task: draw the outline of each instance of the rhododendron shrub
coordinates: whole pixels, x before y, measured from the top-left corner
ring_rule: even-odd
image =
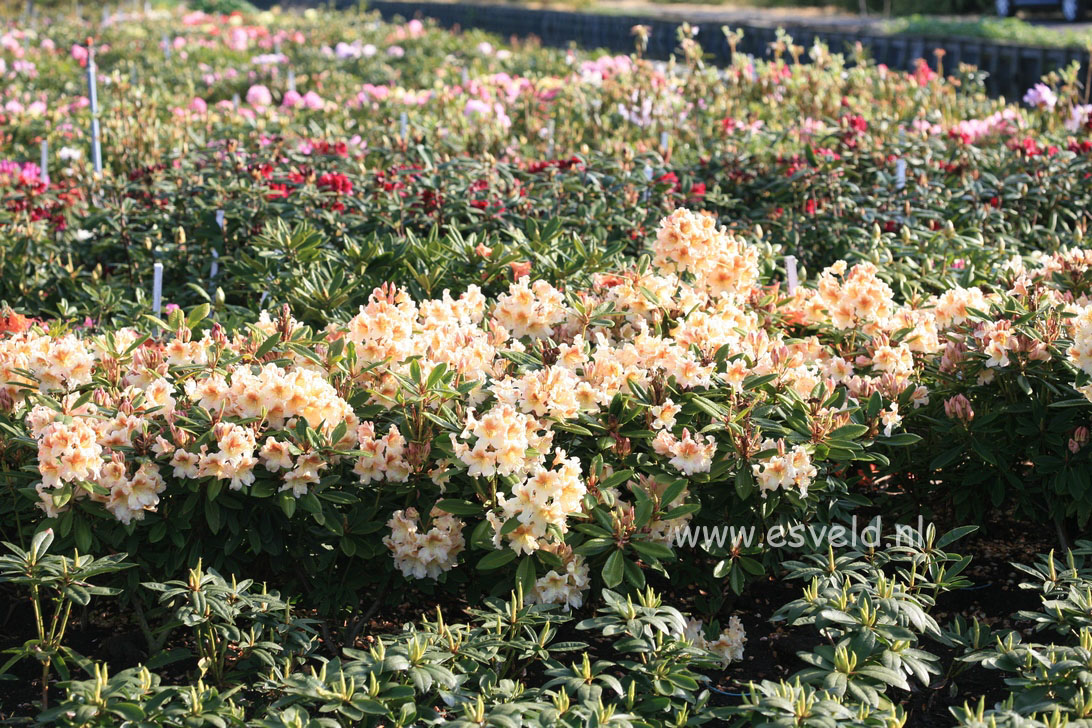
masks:
[[[39,515],[83,548],[126,547],[152,568],[176,568],[196,553],[225,568],[258,559],[279,576],[338,600],[395,570],[405,579],[461,583],[475,570],[511,572],[532,600],[580,607],[593,585],[645,584],[646,572],[674,559],[678,528],[691,522],[782,525],[841,517],[851,506],[841,474],[851,461],[886,461],[867,452],[870,440],[895,442],[898,412],[923,399],[899,354],[863,364],[870,343],[796,336],[800,316],[838,332],[847,324],[799,291],[793,298],[761,280],[758,250],[705,215],[679,209],[661,222],[652,260],[596,278],[589,288],[563,292],[545,281],[520,278],[492,300],[473,285],[465,293],[418,301],[396,286],[379,287],[353,318],[315,330],[296,322],[288,308],[231,333],[206,318],[208,307],[171,315],[159,329],[84,336],[36,327],[4,336],[0,350],[5,416],[18,431]],[[842,297],[854,296],[853,324],[879,337],[911,320],[866,264],[846,273]],[[737,592],[760,563],[723,544],[710,547],[717,577],[728,576]],[[322,578],[336,563],[346,578],[336,586]]]
[[[651,255],[635,267],[593,276],[590,287],[562,291],[542,279],[518,278],[493,299],[474,286],[459,295],[419,301],[393,285],[377,288],[355,316],[317,331],[295,320],[288,308],[231,333],[206,319],[208,306],[160,322],[160,331],[86,335],[26,324],[5,334],[0,352],[4,405],[39,515],[82,546],[143,544],[144,558],[163,567],[209,551],[209,535],[223,539],[216,552],[224,565],[265,555],[272,570],[288,554],[303,584],[342,561],[382,559],[386,566],[319,589],[356,592],[391,570],[410,580],[461,584],[472,570],[511,572],[531,599],[580,607],[593,585],[640,584],[678,556],[683,529],[704,526],[772,527],[841,520],[862,502],[860,486],[897,484],[925,507],[951,501],[966,518],[981,518],[983,507],[1015,505],[1034,519],[1086,521],[1090,502],[1081,475],[1087,457],[1090,350],[1088,252],[1078,249],[1008,261],[993,271],[995,286],[958,287],[901,301],[873,263],[835,263],[791,291],[764,281],[761,249],[704,214],[680,208],[660,221]],[[727,578],[733,590],[782,557],[757,545],[705,539],[692,545],[709,555],[670,566],[697,579]]]
[[[981,520],[989,508],[1014,507],[1024,518],[1056,522],[1063,537],[1067,520],[1083,528],[1092,514],[1092,494],[1084,474],[1088,466],[1088,361],[1087,304],[1090,287],[1088,250],[1074,248],[1049,255],[1014,257],[994,271],[995,283],[979,288],[953,288],[920,304],[934,318],[936,330],[932,356],[926,359],[920,375],[929,384],[928,405],[907,415],[903,426],[925,438],[924,447],[893,455],[889,478],[914,491],[922,501],[952,502],[963,520]]]

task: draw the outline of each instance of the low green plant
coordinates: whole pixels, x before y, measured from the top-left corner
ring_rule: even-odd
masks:
[[[282,695],[273,705],[273,709],[302,708],[358,725],[431,725],[453,717],[452,725],[550,725],[581,726],[597,722],[601,725],[702,725],[720,714],[708,706],[709,692],[700,688],[705,679],[698,670],[714,668],[717,658],[683,639],[687,621],[680,611],[664,605],[652,590],[645,590],[635,600],[607,590],[598,615],[577,623],[576,628],[612,642],[606,658],[589,653],[590,643],[557,640],[559,628],[572,618],[554,606],[525,604],[519,587],[509,600],[488,599],[482,607],[468,610],[469,623],[447,623],[440,612],[399,634],[381,638],[368,650],[345,648],[343,655],[304,672],[273,678],[265,687]],[[563,663],[560,654],[582,652],[574,663]]]
[[[65,696],[58,704],[38,714],[35,724],[58,726],[66,728],[107,728],[128,722],[139,725],[169,728],[189,728],[193,726],[209,726],[223,728],[243,725],[244,711],[231,698],[241,690],[241,686],[223,692],[198,680],[193,685],[179,686],[164,685],[162,678],[142,666],[110,674],[107,664],[97,663],[92,668],[93,678],[82,681],[70,681],[64,684]],[[285,728],[295,724],[285,723]]]
[[[64,643],[74,607],[86,607],[93,597],[119,594],[119,590],[91,584],[91,579],[123,570],[133,565],[125,562],[126,554],[115,554],[100,558],[76,553],[71,557],[47,553],[55,537],[51,528],[35,534],[27,551],[6,541],[3,545],[10,553],[0,556],[0,584],[10,584],[28,591],[34,615],[35,637],[4,652],[12,656],[0,667],[0,678],[9,677],[8,670],[20,660],[32,658],[41,664],[41,699],[43,707],[48,705],[51,673],[54,668],[62,680],[68,680],[74,667],[88,668],[90,662]]]
[[[1085,725],[1092,717],[1092,609],[1092,569],[1086,560],[1092,553],[1092,541],[1079,541],[1059,562],[1053,551],[1038,557],[1032,565],[1013,564],[1032,579],[1020,584],[1020,588],[1040,593],[1040,610],[1022,610],[1014,616],[1029,625],[1031,633],[1052,632],[1060,642],[1040,643],[1026,641],[1025,636],[1016,630],[1003,630],[994,635],[992,641],[983,645],[967,644],[961,661],[1006,674],[1005,685],[1011,690],[1008,698],[997,708],[987,712],[984,699],[976,707],[968,704],[952,712],[962,725],[1037,726]]]
[[[808,666],[794,677],[801,683],[821,688],[837,698],[846,698],[874,709],[886,710],[895,707],[887,692],[890,687],[911,691],[910,677],[926,688],[942,670],[937,656],[918,645],[924,637],[939,638],[942,630],[929,612],[935,605],[938,594],[971,584],[961,575],[971,560],[943,550],[975,528],[959,528],[939,536],[932,524],[921,530],[901,529],[892,545],[868,552],[851,551],[836,557],[832,547],[826,555],[809,555],[803,561],[786,563],[789,579],[810,579],[802,597],[782,607],[772,618],[794,626],[811,625],[827,640],[812,651],[798,654]]]
[[[188,572],[186,580],[161,583],[147,583],[143,586],[160,594],[159,601],[172,611],[172,619],[163,626],[160,642],[177,626],[189,629],[196,654],[200,680],[209,679],[213,685],[222,685],[232,674],[250,676],[262,668],[277,667],[286,674],[316,648],[314,620],[293,617],[291,605],[274,592],[268,591],[264,585],[259,590],[253,580],[238,581],[233,577],[229,581],[212,569],[203,569],[200,563]],[[174,658],[185,656],[175,653]]]
[[[783,680],[779,682],[765,681],[751,685],[749,691],[744,694],[742,704],[731,709],[730,713],[737,717],[734,726],[760,725],[772,728],[797,728],[801,726],[851,726],[855,728],[901,728],[908,720],[900,707],[875,708],[869,705],[849,703],[833,692],[804,683],[797,678],[790,682]]]

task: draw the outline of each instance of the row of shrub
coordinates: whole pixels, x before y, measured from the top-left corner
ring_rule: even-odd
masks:
[[[349,12],[220,16],[116,13],[90,43],[72,18],[4,34],[4,212],[0,219],[0,484],[1,588],[18,605],[6,665],[27,689],[2,709],[46,724],[249,725],[703,725],[903,725],[908,701],[971,662],[1008,672],[1012,698],[994,709],[955,711],[959,724],[1036,725],[1089,718],[1086,694],[1073,686],[1087,665],[1085,533],[1092,509],[1088,467],[1092,356],[1091,253],[1081,247],[1088,224],[1090,115],[1075,69],[1048,77],[1017,107],[986,99],[974,68],[944,69],[942,57],[908,75],[779,38],[767,59],[738,58],[731,69],[706,68],[697,41],[684,31],[676,60],[664,66],[633,57],[553,51]],[[1051,647],[928,616],[942,594],[967,587],[968,559],[946,550],[996,511],[1052,529],[1073,555],[1038,565],[1045,611],[1027,618],[1058,633]],[[815,631],[793,681],[725,691],[714,678],[745,655],[746,629],[735,608],[772,580],[805,580],[804,596],[770,617]],[[860,545],[847,527],[919,515],[966,526]],[[107,634],[135,633],[140,658],[80,653],[70,640],[78,615]],[[91,170],[81,69],[98,60],[104,171]],[[48,170],[32,163],[47,140]]]

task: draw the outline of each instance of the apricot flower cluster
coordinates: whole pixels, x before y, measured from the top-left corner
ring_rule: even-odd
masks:
[[[762,496],[786,490],[805,500],[826,466],[815,447],[872,397],[883,399],[866,424],[872,436],[893,436],[909,413],[930,403],[929,370],[985,384],[999,372],[1054,356],[1056,340],[1072,339],[1067,355],[1086,377],[1092,375],[1092,316],[1087,299],[1057,290],[1055,273],[1087,270],[1092,255],[1076,250],[1008,264],[1002,276],[1010,290],[954,289],[900,304],[874,264],[834,264],[791,293],[759,282],[759,249],[708,216],[679,208],[663,221],[653,245],[653,266],[596,275],[587,289],[567,291],[522,276],[492,302],[475,286],[420,302],[392,284],[377,288],[352,319],[311,333],[284,311],[230,337],[215,324],[196,336],[184,324],[159,339],[145,340],[132,328],[86,338],[34,328],[0,337],[0,406],[22,420],[37,444],[38,491],[46,514],[58,515],[80,498],[90,498],[123,523],[141,520],[184,481],[214,482],[243,493],[260,486],[299,499],[328,487],[353,489],[380,503],[393,486],[412,489],[428,508],[448,491],[480,508],[494,547],[525,555],[549,551],[564,564],[537,581],[531,598],[575,606],[588,580],[584,558],[565,550],[571,527],[608,494],[589,482],[589,452],[619,459],[636,456],[641,469],[632,482],[658,484],[682,476],[692,478],[684,497],[700,500],[702,479],[751,475]],[[385,505],[390,533],[385,542],[405,575],[434,578],[453,566],[463,548],[462,521],[436,510],[423,527],[411,500]],[[766,390],[748,386],[756,377],[802,401],[841,390],[845,396],[811,407],[812,438],[767,432],[753,421],[743,441],[730,438],[709,408],[713,398],[737,413],[767,400]],[[1012,297],[1053,316],[1039,336],[1031,336],[1008,317],[987,313]],[[406,403],[429,377],[449,383],[443,397],[428,395],[414,415]],[[659,541],[670,524],[656,517],[643,524],[642,538]],[[580,440],[581,422],[597,422],[610,436]],[[621,426],[616,399],[621,394],[638,411]],[[628,497],[613,489],[611,503]]]

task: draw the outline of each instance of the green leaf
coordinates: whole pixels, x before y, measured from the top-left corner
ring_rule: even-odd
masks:
[[[536,580],[537,575],[533,557],[529,555],[523,558],[517,568],[516,577],[518,582],[522,584],[524,593],[529,594],[533,588]]]
[[[202,303],[194,308],[187,317],[186,322],[187,328],[193,329],[208,316],[211,308],[209,303]]]
[[[869,427],[861,424],[850,423],[842,426],[834,430],[828,435],[828,439],[836,439],[853,440],[862,436],[868,432]]]
[[[605,585],[609,588],[613,588],[619,585],[623,578],[625,570],[625,561],[621,550],[615,550],[608,557],[602,569],[602,575]]]
[[[857,674],[866,676],[904,690],[909,690],[910,686],[902,675],[889,668],[878,665],[866,665],[857,669]]]
[[[615,472],[609,477],[603,480],[599,487],[601,489],[607,489],[620,486],[633,477],[634,473],[633,469],[626,469]]]
[[[876,418],[882,408],[882,398],[879,391],[875,391],[868,399],[866,407],[866,415],[870,420]]]
[[[661,520],[671,520],[682,517],[686,515],[696,513],[701,510],[701,505],[697,503],[692,503],[688,504],[684,504],[670,510],[661,516]]]
[[[939,538],[936,547],[942,549],[948,545],[978,530],[978,525],[967,525],[954,528]]]
[[[131,722],[142,722],[145,716],[143,709],[138,704],[127,702],[110,702],[109,705],[111,711],[125,720]]]
[[[745,464],[736,474],[735,481],[735,488],[737,496],[742,500],[747,500],[750,495],[754,492],[753,474],[747,468]]]
[[[476,504],[466,500],[456,499],[442,499],[435,504],[437,508],[453,515],[468,516],[480,515],[483,511],[481,504]]]
[[[280,333],[274,333],[264,340],[263,343],[259,346],[254,355],[256,359],[260,359],[271,352],[280,339]]]
[[[743,389],[749,391],[760,387],[775,380],[778,376],[775,372],[774,374],[756,375],[751,375],[745,378],[743,384]]]
[[[888,437],[884,437],[878,438],[877,443],[893,446],[907,446],[915,444],[922,441],[922,437],[916,434],[907,432],[893,434]]]
[[[939,470],[949,465],[957,460],[961,455],[965,454],[965,446],[959,445],[939,454],[931,461],[929,466],[931,470]]]
[[[47,553],[54,539],[54,533],[52,529],[46,529],[36,533],[32,541],[30,551],[30,561],[36,562]]]
[[[659,543],[646,541],[631,541],[629,545],[639,554],[644,557],[651,559],[674,559],[674,553],[668,546]]]
[[[87,553],[91,550],[92,542],[92,535],[91,530],[86,518],[78,517],[75,521],[73,534],[76,546],[81,552]],[[50,531],[50,541],[52,541],[52,534]]]
[[[507,564],[516,558],[516,553],[510,549],[506,548],[489,552],[477,563],[476,568],[482,571],[487,571],[499,568]]]
[[[686,486],[686,479],[678,479],[673,482],[665,489],[660,498],[661,508],[668,507],[682,492]]]

